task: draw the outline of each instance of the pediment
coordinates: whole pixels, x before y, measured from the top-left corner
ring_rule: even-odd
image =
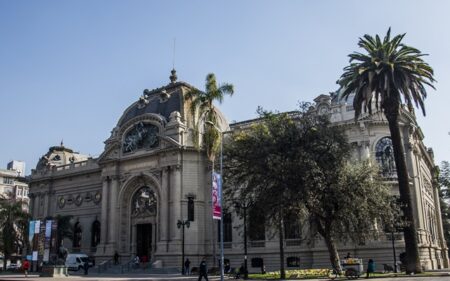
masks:
[[[99,156],[98,161],[99,162],[106,161],[115,160],[119,159],[120,155],[119,151],[120,147],[117,145],[113,145],[107,149]]]

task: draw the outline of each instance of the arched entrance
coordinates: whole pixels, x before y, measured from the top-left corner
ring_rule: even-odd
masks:
[[[132,251],[144,261],[150,259],[153,255],[155,251],[156,239],[156,230],[157,200],[155,192],[149,186],[142,186],[133,194],[130,206],[131,224]]]

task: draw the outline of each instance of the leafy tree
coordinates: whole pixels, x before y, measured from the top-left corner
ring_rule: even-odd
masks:
[[[304,157],[304,151],[300,149],[300,133],[294,120],[287,114],[275,114],[258,109],[261,119],[249,129],[239,132],[233,132],[225,147],[225,193],[230,201],[240,201],[252,198],[252,208],[265,211],[258,211],[265,215],[267,221],[274,225],[280,241],[280,264],[281,278],[285,278],[283,238],[284,238],[283,221],[284,213],[288,210],[297,207],[291,193],[304,179],[298,176],[304,169],[303,163],[308,161],[308,157]]]
[[[208,158],[213,162],[219,148],[221,135],[213,125],[218,126],[219,117],[217,109],[212,102],[216,101],[222,103],[225,95],[229,95],[232,96],[234,92],[234,86],[228,83],[217,85],[216,77],[212,72],[206,76],[205,90],[204,92],[197,89],[190,90],[186,95],[186,99],[191,101],[190,109],[193,116],[194,134],[194,142],[198,149],[200,143],[201,143],[205,146]],[[202,142],[199,141],[199,137],[201,128],[204,132]],[[213,126],[205,126],[205,124],[212,124]],[[199,127],[203,125],[203,128]]]
[[[57,249],[59,250],[60,248],[63,244],[63,240],[66,238],[70,240],[73,240],[74,235],[73,230],[73,225],[71,221],[72,221],[73,216],[71,215],[59,215],[59,214],[54,218],[57,222]]]
[[[327,116],[318,116],[308,112],[309,104],[301,104],[300,111],[287,114],[275,114],[264,112],[258,122],[248,129],[238,132],[234,132],[227,143],[225,152],[226,174],[226,195],[230,198],[237,197],[254,198],[254,206],[265,209],[265,214],[278,231],[280,242],[280,264],[281,278],[283,278],[284,266],[283,237],[284,239],[283,220],[286,215],[296,214],[299,219],[306,215],[311,227],[311,231],[322,236],[329,250],[331,263],[339,269],[339,258],[336,245],[337,240],[351,240],[357,243],[363,243],[366,239],[376,237],[379,232],[376,228],[376,223],[391,219],[389,188],[383,185],[378,179],[377,169],[369,163],[354,165],[348,165],[350,147],[344,133],[340,128],[331,126]]]
[[[433,88],[434,77],[433,70],[421,57],[425,56],[419,50],[401,43],[405,34],[397,35],[391,39],[390,28],[382,41],[378,35],[374,37],[367,34],[360,38],[358,46],[364,49],[366,53],[354,53],[349,55],[351,64],[344,68],[344,72],[337,83],[340,84],[343,98],[347,99],[350,95],[355,94],[353,104],[355,111],[355,119],[361,115],[362,110],[372,113],[372,106],[381,110],[387,118],[393,144],[395,164],[396,164],[402,209],[408,224],[404,229],[405,244],[407,256],[407,272],[421,272],[417,235],[412,208],[412,201],[404,150],[400,133],[399,120],[402,102],[406,103],[409,110],[413,113],[413,104],[421,108],[425,116],[424,101],[427,95],[425,84]]]
[[[450,205],[448,201],[450,198],[450,163],[446,161],[443,161],[439,170],[438,181],[440,188],[440,204],[442,221],[443,225],[444,235],[448,249],[450,249],[450,210]]]
[[[22,209],[22,202],[20,201],[15,202],[5,198],[0,198],[0,223],[2,243],[2,250],[4,254],[4,260],[3,269],[6,270],[6,262],[17,249],[25,247],[27,242],[27,229],[28,221],[30,217],[29,214]]]
[[[330,255],[330,260],[334,267],[340,270],[340,260],[337,248],[336,242],[349,240],[358,244],[363,244],[369,239],[376,239],[382,230],[384,224],[393,221],[394,212],[390,203],[392,199],[388,186],[382,183],[377,168],[368,161],[358,164],[346,164],[341,168],[337,167],[338,171],[334,181],[328,181],[326,177],[311,184],[307,190],[304,203],[308,212],[308,216],[312,231],[318,233],[324,240]]]

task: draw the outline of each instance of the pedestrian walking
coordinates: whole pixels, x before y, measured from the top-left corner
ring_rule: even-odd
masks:
[[[190,275],[190,263],[191,263],[189,259],[187,258],[184,263],[185,271],[185,275]]]
[[[140,259],[138,255],[136,255],[133,261],[134,267],[135,269],[139,268],[140,264]]]
[[[30,267],[30,264],[28,260],[26,258],[22,264],[22,267],[24,271],[25,277],[28,277],[28,271]]]
[[[84,275],[88,275],[89,265],[89,263],[87,259],[84,263],[84,267],[83,265],[84,269]]]
[[[208,272],[207,267],[207,265],[205,259],[202,259],[202,260],[199,267],[199,276],[198,281],[202,280],[202,277],[204,277],[206,281],[208,281],[207,270]]]
[[[370,277],[370,273],[374,273],[375,269],[375,264],[373,260],[374,259],[369,259],[367,269],[367,274],[366,278],[369,278]]]
[[[119,264],[119,255],[117,251],[116,250],[113,259],[114,257],[114,264],[117,265]]]

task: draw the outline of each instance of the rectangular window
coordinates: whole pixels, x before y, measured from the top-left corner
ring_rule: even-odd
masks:
[[[232,242],[232,218],[231,213],[224,213],[223,216],[224,221],[223,222],[223,226],[224,230],[223,233],[223,241],[226,242]],[[217,230],[218,236],[217,241],[220,242],[220,220],[217,220]]]
[[[6,184],[12,184],[14,183],[14,179],[13,178],[5,177],[3,179],[3,183]]]

